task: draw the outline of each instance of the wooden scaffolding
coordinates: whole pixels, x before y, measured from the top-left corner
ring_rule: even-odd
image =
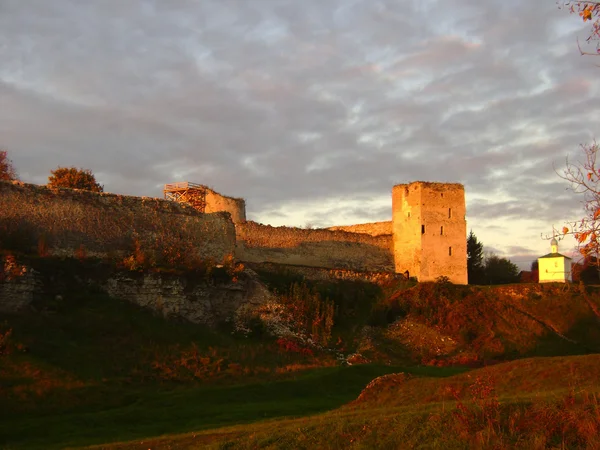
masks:
[[[194,183],[186,182],[179,182],[177,183],[165,184],[164,189],[164,197],[165,199],[182,203],[187,203],[199,211],[204,213],[206,208],[206,186]]]

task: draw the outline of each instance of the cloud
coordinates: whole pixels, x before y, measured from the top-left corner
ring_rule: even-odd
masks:
[[[0,70],[0,145],[8,150],[23,179],[41,184],[58,164],[91,168],[109,192],[161,196],[161,184],[185,179],[206,184],[225,194],[246,197],[249,218],[301,226],[308,222],[320,225],[390,219],[391,185],[419,179],[464,182],[467,192],[469,225],[482,240],[507,255],[547,251],[539,235],[561,221],[581,216],[581,204],[555,173],[568,153],[577,153],[579,144],[593,139],[600,118],[598,69],[591,60],[578,56],[574,38],[585,33],[578,19],[548,3],[462,0],[419,2],[318,0],[267,2],[173,0],[167,3],[150,0],[79,2],[72,0],[4,0],[0,6],[0,44],[3,60]]]

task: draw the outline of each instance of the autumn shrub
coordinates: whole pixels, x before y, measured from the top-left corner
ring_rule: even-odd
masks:
[[[0,358],[4,356],[8,356],[16,351],[21,352],[26,352],[26,347],[22,344],[18,342],[14,339],[13,333],[13,329],[9,326],[7,322],[3,322],[5,323],[0,324]]]
[[[12,329],[5,326],[0,327],[0,357],[5,356],[10,354],[12,349],[12,343],[11,339],[12,333]]]
[[[456,390],[452,392],[457,401],[456,408],[453,412],[453,416],[455,420],[455,425],[459,435],[464,436],[486,429],[495,432],[499,431],[500,415],[500,404],[495,391],[493,379],[488,378],[477,377],[471,386],[469,386],[470,400],[470,404],[464,403]]]
[[[59,167],[56,169],[51,171],[51,174],[48,180],[49,187],[56,188],[66,188],[88,190],[94,192],[103,192],[103,186],[96,182],[94,174],[88,169],[78,169],[74,167]]]
[[[42,257],[46,257],[50,256],[48,237],[46,233],[41,233],[38,239],[37,248],[37,250],[38,256]]]
[[[450,446],[455,446],[461,442],[466,446],[473,448],[596,448],[600,445],[600,399],[598,394],[585,392],[576,395],[574,390],[557,400],[550,400],[537,398],[528,402],[502,404],[495,393],[494,379],[477,377],[464,393],[456,388],[448,387],[447,391],[455,398],[456,404],[453,410],[439,414],[432,414],[429,419],[441,437],[441,441]]]
[[[75,254],[75,256],[80,262],[86,259],[87,257],[87,251],[84,245],[82,244],[76,249]]]
[[[130,251],[128,255],[123,258],[119,265],[127,270],[134,271],[141,270],[149,267],[149,263],[147,255],[143,251],[140,241],[137,237],[133,237]]]
[[[221,378],[225,375],[225,372],[231,362],[228,359],[227,355],[215,348],[211,347],[205,350],[201,350],[194,342],[188,347],[182,348],[178,347],[170,349],[168,353],[163,355],[157,355],[152,363],[152,367],[160,379],[172,381],[203,380]]]
[[[237,282],[242,272],[244,271],[245,267],[243,263],[236,262],[233,254],[228,254],[224,256],[222,265],[227,273],[230,277],[233,282]]]
[[[296,341],[284,338],[281,338],[276,341],[280,351],[284,352],[288,352],[300,354],[306,356],[314,356],[314,352],[311,349],[301,345]]]
[[[11,181],[17,179],[17,175],[16,171],[12,162],[8,157],[7,151],[2,150],[0,153],[0,181]]]
[[[201,348],[195,342],[185,346],[177,345],[155,351],[149,363],[152,373],[151,377],[164,381],[184,382],[189,381],[206,381],[233,380],[242,375],[247,376],[292,372],[309,368],[332,365],[336,362],[326,355],[317,357],[313,350],[293,340],[287,339],[279,339],[278,341],[264,343],[258,346],[246,346],[239,348],[231,347],[227,348],[215,347]],[[137,373],[138,377],[143,376],[148,380],[148,374]]]
[[[316,291],[309,288],[306,283],[294,283],[286,294],[280,295],[279,302],[283,305],[288,316],[288,321],[298,333],[311,339],[314,343],[325,346],[327,345],[331,338],[331,334],[334,323],[334,303],[328,299],[323,299]]]
[[[27,272],[27,267],[19,263],[17,259],[14,255],[9,253],[5,255],[3,259],[0,259],[2,266],[0,269],[0,282],[5,281],[10,281],[18,278],[22,276]]]

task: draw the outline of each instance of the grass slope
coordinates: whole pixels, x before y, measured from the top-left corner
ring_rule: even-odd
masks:
[[[272,420],[250,425],[245,425],[134,442],[128,442],[102,447],[108,449],[267,449],[294,449],[441,448],[447,449],[462,448],[536,449],[549,448],[597,448],[600,443],[600,386],[598,382],[600,367],[600,355],[528,359],[497,365],[446,378],[382,377],[382,383],[375,383],[362,394],[363,401],[354,402],[335,411],[304,418]]]

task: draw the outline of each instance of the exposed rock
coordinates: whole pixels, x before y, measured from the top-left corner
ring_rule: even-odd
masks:
[[[269,292],[258,280],[256,274],[247,268],[237,282],[230,282],[212,285],[203,278],[196,279],[185,277],[155,273],[150,273],[135,277],[130,276],[126,273],[121,273],[108,279],[105,286],[106,291],[113,297],[123,299],[158,312],[167,317],[180,317],[195,323],[200,323],[213,326],[221,322],[231,321],[240,308],[246,309],[252,306],[264,303],[268,298]]]
[[[112,296],[153,310],[167,317],[177,317],[196,323],[214,326],[219,323],[232,321],[240,309],[250,314],[252,310],[268,301],[272,295],[252,270],[246,269],[233,281],[229,279],[218,280],[205,276],[182,275],[167,273],[144,273],[114,270],[81,278],[58,270],[54,273],[41,273],[21,265],[20,274],[8,276],[9,271],[5,268],[3,275],[0,279],[0,312],[19,312],[31,308],[35,305],[50,305],[56,303],[57,298],[63,298],[63,292],[58,293],[57,289],[64,289],[67,296],[69,290],[80,289],[99,288]],[[16,270],[11,266],[11,274]]]
[[[0,278],[0,312],[19,312],[27,308],[33,301],[35,296],[41,289],[41,282],[35,271],[29,268],[24,267],[19,276],[8,276],[6,269]]]

